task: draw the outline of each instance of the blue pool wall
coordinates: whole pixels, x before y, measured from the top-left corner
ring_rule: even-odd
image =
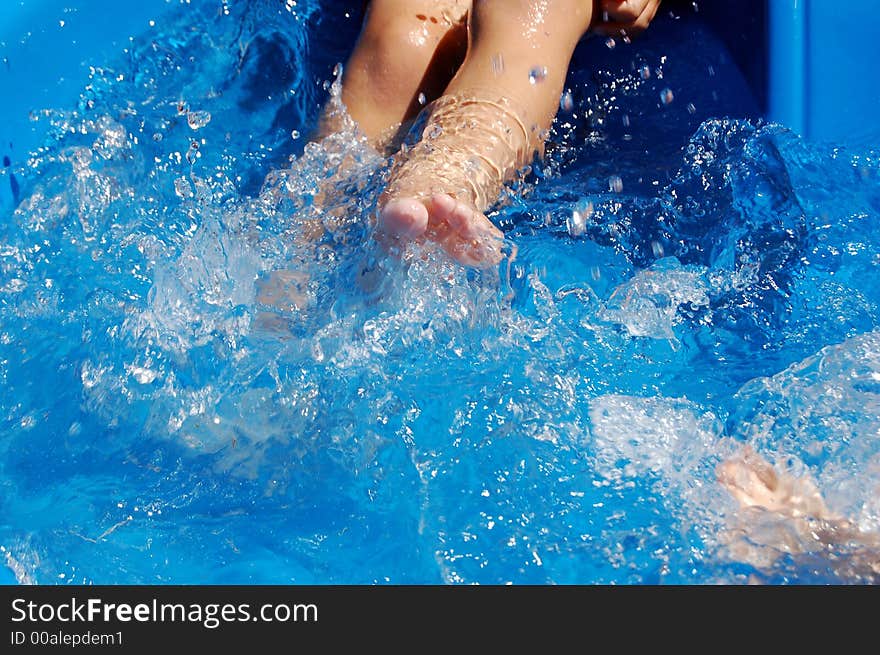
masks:
[[[771,117],[787,124],[809,139],[845,143],[862,143],[875,146],[880,140],[880,71],[877,17],[877,3],[873,0],[853,0],[843,3],[826,0],[790,0],[786,2],[774,2],[769,17],[772,38],[770,45],[771,91],[769,113]],[[787,52],[791,58],[791,69],[786,68],[784,58]]]
[[[766,118],[785,125],[811,141],[875,148],[880,144],[880,42],[877,38],[877,0],[852,0],[844,4],[833,0],[744,0],[734,3],[702,0],[697,5],[701,14],[713,30],[724,42],[749,84]],[[679,10],[694,3],[677,2]]]

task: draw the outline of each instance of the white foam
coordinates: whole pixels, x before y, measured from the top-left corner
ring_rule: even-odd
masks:
[[[617,287],[598,313],[600,319],[625,326],[630,335],[658,339],[666,339],[678,344],[672,327],[680,320],[678,314],[679,308],[684,305],[698,307],[709,305],[708,287],[705,277],[705,269],[701,267],[683,267],[676,258],[670,257],[659,260],[649,268],[638,272],[634,277]]]

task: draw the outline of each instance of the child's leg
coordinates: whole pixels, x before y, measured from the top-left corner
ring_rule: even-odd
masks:
[[[585,0],[518,0],[514,1],[474,0],[470,18],[470,41],[465,61],[433,109],[421,141],[395,169],[380,203],[379,231],[382,238],[415,238],[424,235],[441,243],[452,256],[464,263],[475,265],[496,263],[500,258],[500,233],[482,213],[497,197],[503,183],[542,149],[543,141],[555,115],[574,48],[591,23],[593,2]]]
[[[372,142],[377,143],[390,128],[415,117],[422,108],[420,93],[426,103],[439,97],[462,61],[467,45],[466,16],[471,4],[470,0],[371,0],[362,30],[354,50],[344,69],[342,99],[351,116]],[[333,131],[333,125],[324,125],[322,132]]]

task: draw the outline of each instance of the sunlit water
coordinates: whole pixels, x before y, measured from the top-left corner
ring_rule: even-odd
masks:
[[[716,481],[715,466],[741,442],[816,480],[830,507],[869,530],[879,530],[880,402],[880,162],[877,153],[806,143],[781,126],[718,116],[753,116],[742,80],[695,17],[665,18],[635,45],[588,42],[578,54],[547,159],[509,193],[491,214],[516,254],[494,271],[465,270],[432,248],[413,248],[400,263],[372,246],[372,217],[389,165],[349,129],[319,145],[306,143],[346,48],[339,25],[354,35],[357,17],[310,2],[197,2],[172,8],[118,60],[96,70],[77,107],[35,108],[34,119],[51,126],[48,144],[11,168],[21,186],[18,208],[3,215],[0,255],[0,450],[0,541],[8,568],[20,582],[175,583],[597,583],[820,582],[836,580],[821,561],[782,557],[768,570],[733,560],[722,543],[735,503]]]

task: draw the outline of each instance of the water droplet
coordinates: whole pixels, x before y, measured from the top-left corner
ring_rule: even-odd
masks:
[[[501,53],[496,53],[491,59],[491,64],[493,72],[495,76],[499,76],[503,73],[504,69],[504,64],[503,57]]]
[[[686,108],[689,113],[693,115],[696,111],[696,108],[693,103],[688,103],[687,107]]]
[[[155,380],[159,373],[148,368],[133,365],[128,367],[130,373],[138,383],[146,385],[150,384]]]
[[[616,42],[614,38],[610,37],[606,39],[605,44],[608,49],[614,49],[616,46]]]
[[[188,163],[192,165],[195,161],[200,155],[199,150],[199,145],[197,141],[192,141],[190,146],[186,153],[185,157]]]
[[[618,193],[622,192],[623,186],[623,182],[621,176],[614,175],[609,178],[609,190],[613,192]]]
[[[640,69],[640,75],[643,80],[648,80],[651,76],[651,68],[647,65],[643,65]]]
[[[668,105],[673,102],[674,98],[673,92],[668,88],[664,88],[660,93],[660,98],[663,105]]]
[[[291,131],[291,137],[294,141],[295,140],[299,139],[301,135],[299,131],[295,129]]]
[[[192,111],[187,113],[187,122],[190,128],[194,130],[200,129],[208,124],[211,120],[211,114],[207,111]]]
[[[190,198],[194,195],[189,181],[184,177],[180,177],[174,180],[174,185],[175,193],[180,199]]]
[[[574,103],[573,98],[570,92],[566,92],[561,96],[560,103],[560,109],[565,112],[569,112],[572,110]]]
[[[424,106],[426,103],[426,98],[425,94],[420,92],[417,99],[419,104],[419,105]]]
[[[586,220],[585,216],[580,211],[574,210],[567,220],[567,226],[570,236],[575,237],[581,236],[584,233]]]
[[[529,73],[529,80],[532,85],[543,82],[545,80],[548,73],[547,68],[542,66],[536,66],[531,69]]]

